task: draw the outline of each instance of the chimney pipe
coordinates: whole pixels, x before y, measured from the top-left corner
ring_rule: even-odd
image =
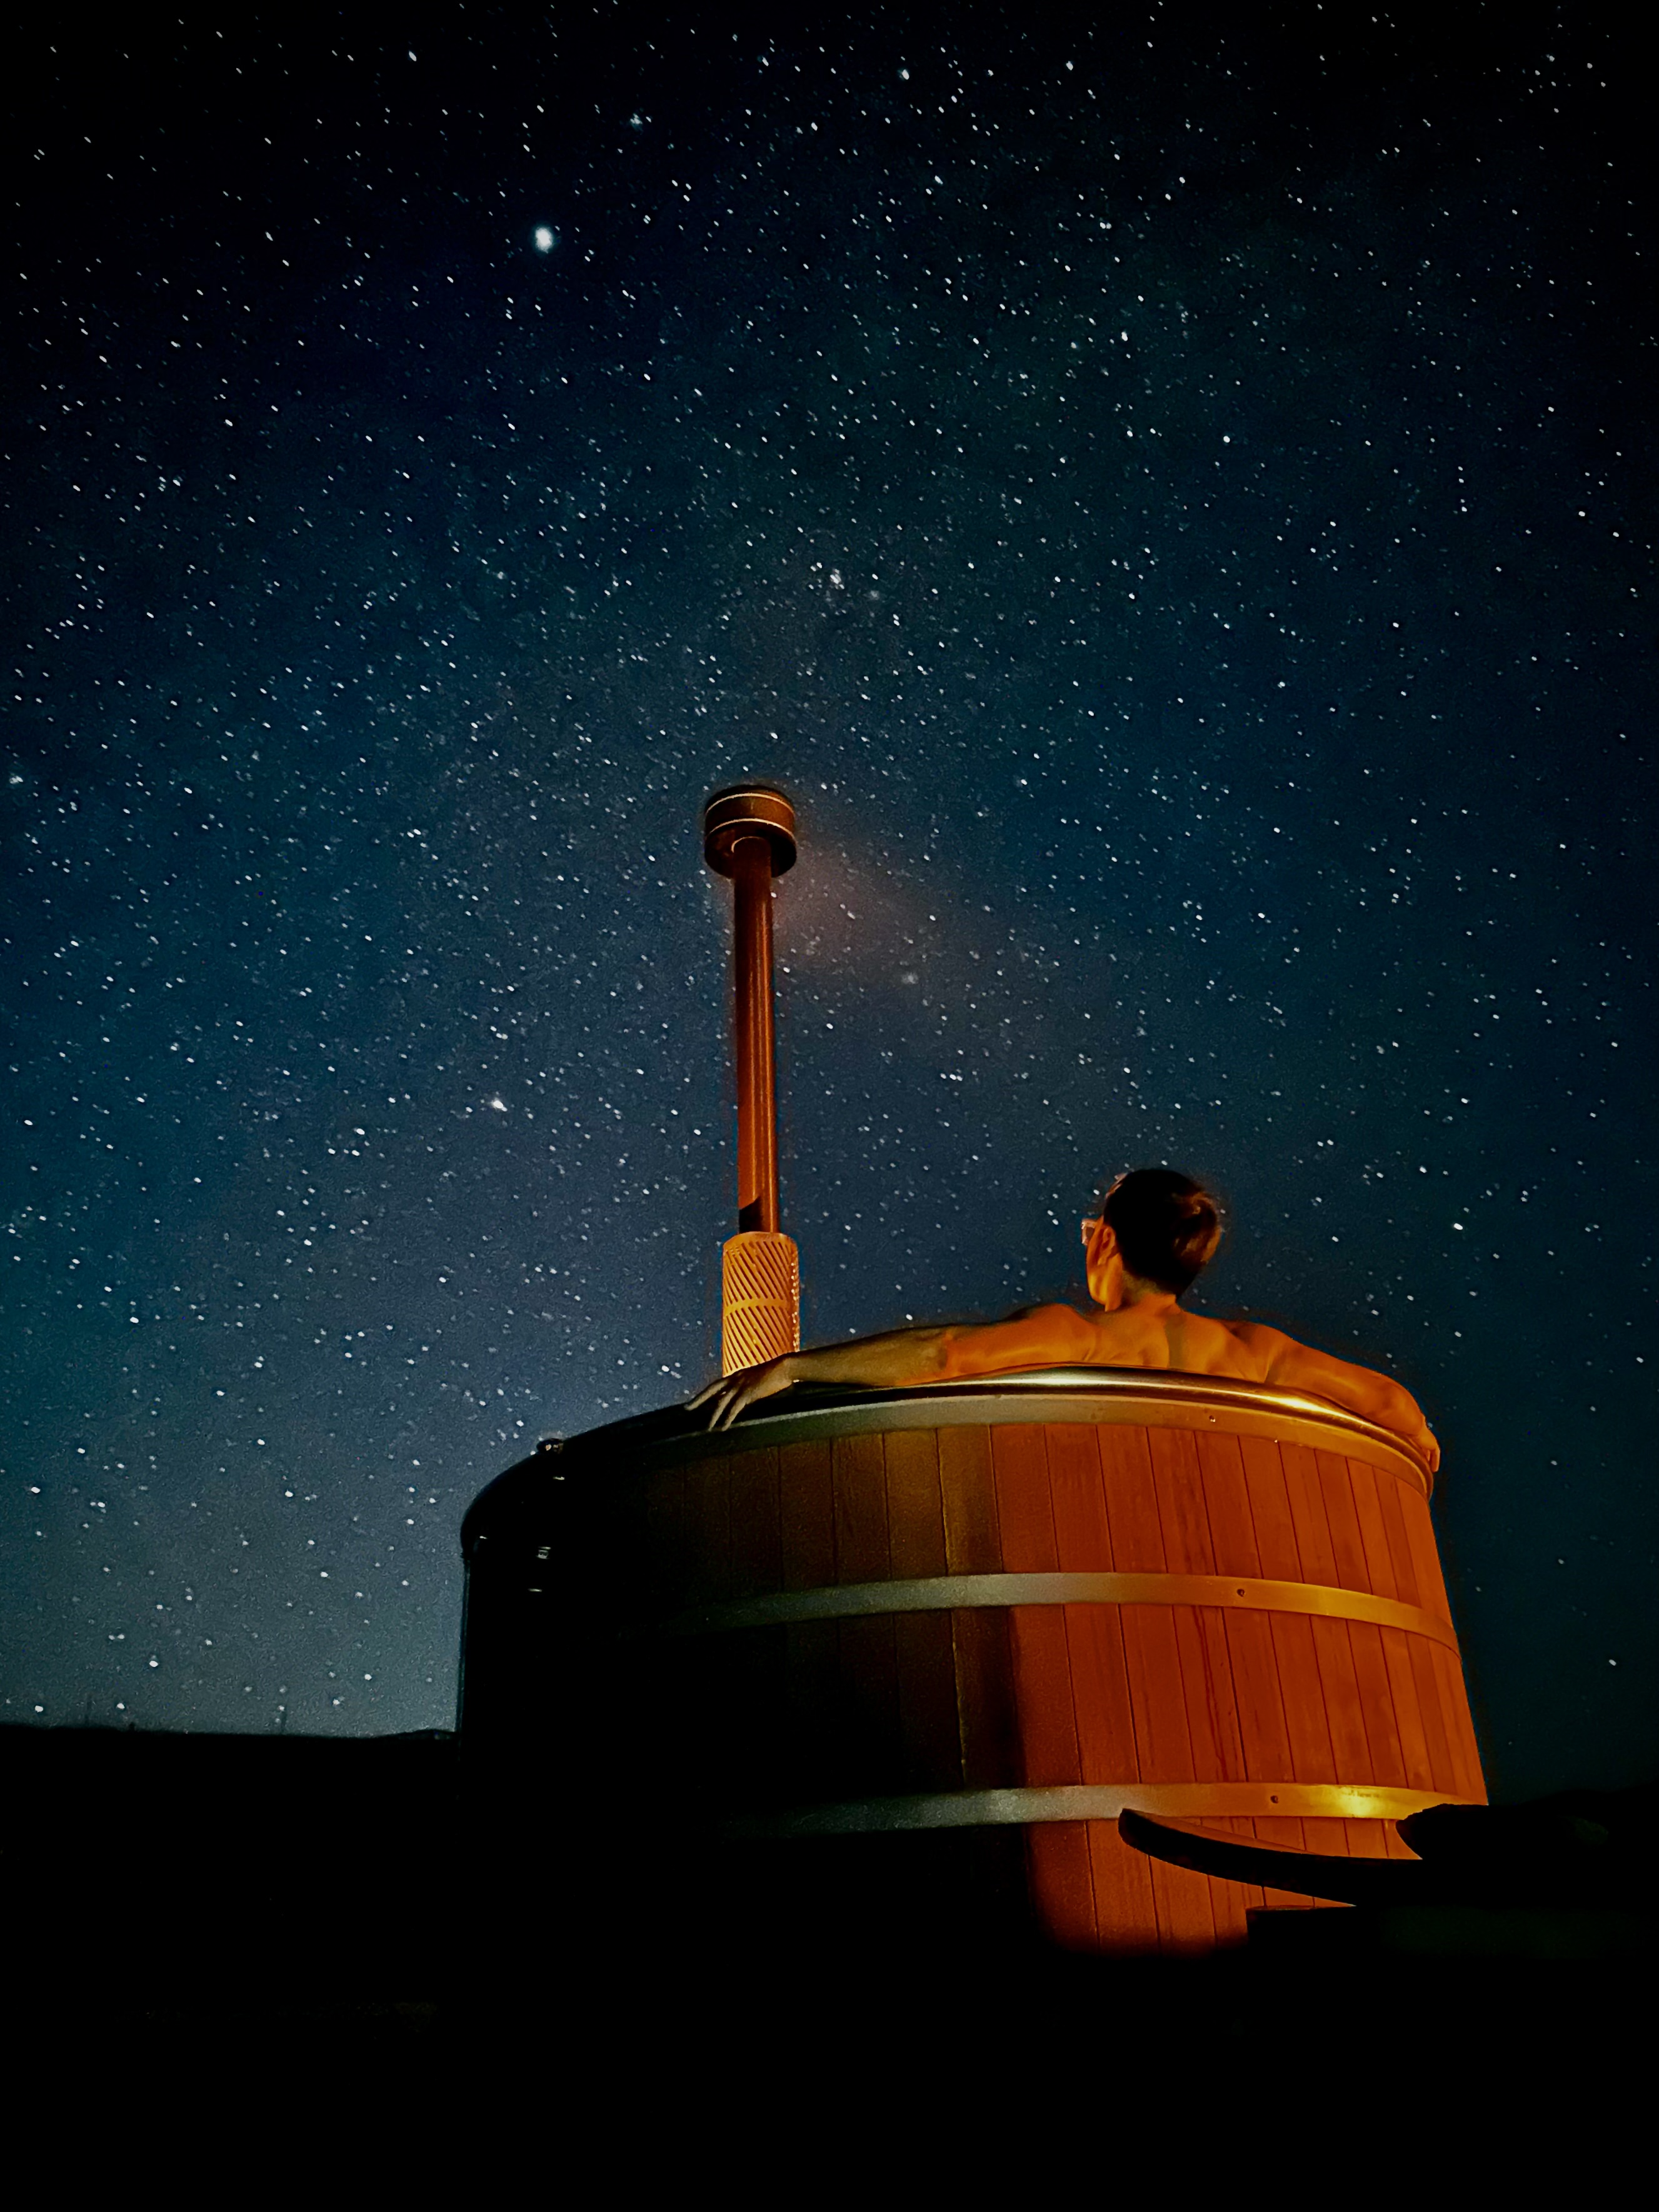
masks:
[[[785,794],[769,787],[749,784],[720,790],[708,799],[703,816],[704,853],[710,868],[732,880],[734,890],[734,1040],[738,1087],[738,1233],[723,1245],[722,1370],[726,1374],[799,1348],[799,1263],[796,1246],[781,1231],[777,1167],[772,918],[772,880],[793,865],[796,855],[793,809]]]

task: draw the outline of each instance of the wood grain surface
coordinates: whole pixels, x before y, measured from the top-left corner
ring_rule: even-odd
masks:
[[[997,1606],[739,1629],[673,1647],[685,1772],[734,1813],[895,1794],[1129,1782],[1375,1784],[1483,1801],[1479,1753],[1456,1654],[1423,1633],[1343,1619],[1201,1604],[1066,1604]],[[1294,1437],[1075,1421],[897,1428],[743,1449],[645,1473],[637,1528],[651,1553],[649,1584],[664,1612],[748,1596],[957,1574],[1095,1571],[1240,1576],[1368,1593],[1450,1617],[1426,1498],[1383,1465],[1308,1443],[1305,1420]],[[1087,1951],[1194,1953],[1243,1940],[1248,1908],[1309,1901],[1208,1878],[1133,1853],[1109,1822],[1032,1824],[1026,1842],[1031,1900],[1053,1941]],[[1389,1823],[1358,1820],[1222,1819],[1219,1827],[1279,1846],[1341,1855],[1410,1856]]]

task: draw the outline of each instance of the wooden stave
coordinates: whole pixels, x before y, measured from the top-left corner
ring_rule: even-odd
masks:
[[[1224,1433],[1346,1437],[1350,1450],[1432,1494],[1432,1475],[1415,1448],[1394,1432],[1312,1395],[1224,1377],[1166,1370],[1074,1368],[1042,1370],[892,1390],[842,1389],[793,1390],[748,1409],[734,1427],[717,1431],[678,1416],[681,1408],[619,1423],[571,1441],[569,1452],[612,1451],[620,1463],[647,1454],[656,1464],[690,1464],[798,1441],[959,1426],[1003,1426],[1022,1423],[1137,1425],[1149,1413],[1153,1426]]]
[[[836,1551],[836,1571],[842,1577],[870,1572],[875,1563],[868,1554],[873,1534],[868,1492],[875,1487],[872,1448],[877,1439],[866,1435],[842,1456],[849,1462],[842,1471],[851,1481],[843,1484],[843,1494],[837,1502],[840,1509],[836,1533],[841,1540]],[[1218,1934],[1213,1911],[1209,1914],[1209,1936],[1198,1923],[1203,1916],[1194,1911],[1192,1896],[1187,1897],[1184,1911],[1176,1909],[1182,1903],[1178,1896],[1173,1901],[1166,1895],[1162,1901],[1163,1909],[1153,1916],[1160,1921],[1159,1941],[1167,1937],[1172,1948],[1206,1948]],[[1263,1839],[1300,1846],[1314,1839],[1328,1849],[1333,1838],[1322,1821],[1323,1834],[1310,1835],[1299,1826],[1287,1821],[1251,1820],[1242,1823],[1242,1832],[1260,1834]],[[729,1552],[718,1584],[725,1592],[740,1587],[744,1581],[775,1581],[779,1578],[769,1561],[732,1561]],[[1064,1878],[1053,1872],[1057,1854],[1063,1856],[1063,1839],[1047,1834],[1033,1838],[1040,1887],[1066,1887]],[[1183,1881],[1173,1881],[1169,1875],[1183,1875],[1186,1870],[1147,1869],[1146,1873],[1154,1889],[1166,1892],[1191,1891],[1194,1884],[1202,1885],[1206,1896],[1212,1891],[1206,1877],[1189,1876]],[[1419,1778],[1427,1791],[1419,1802],[1436,1802],[1464,1793],[1456,1787],[1457,1778],[1444,1770],[1437,1777],[1431,1771]],[[1375,1835],[1375,1824],[1367,1824],[1374,1832],[1369,1836],[1358,1832],[1356,1824],[1338,1824],[1336,1832],[1347,1848],[1387,1849],[1389,1843]],[[1073,1840],[1073,1851],[1079,1846],[1095,1859],[1118,1848],[1115,1838],[1104,1838],[1091,1823],[1085,1834]],[[1097,1929],[1093,1936],[1069,1923],[1078,1917],[1060,1911],[1060,1917],[1069,1922],[1066,1931],[1071,1940],[1082,1940],[1092,1945],[1101,1941]],[[823,1574],[825,1566],[821,1554],[817,1562],[793,1577],[796,1581]],[[1030,1625],[1020,1620],[1020,1608],[1009,1608],[1014,1616],[1012,1625],[1017,1636],[1024,1626],[1029,1634]],[[705,1461],[703,1480],[720,1480],[717,1466]],[[1312,1778],[1288,1771],[1280,1778],[1287,1782],[1304,1783]],[[1028,1710],[1034,1703],[1053,1705],[1057,1701],[1038,1695],[1027,1697]],[[997,1629],[981,1620],[978,1625],[981,1634],[995,1638]],[[966,1622],[952,1614],[952,1631],[959,1638]],[[1237,1923],[1237,1896],[1230,1896],[1231,1922]],[[1321,1778],[1335,1784],[1341,1777],[1334,1770]],[[1006,1565],[1006,1548],[1002,1545],[998,1551],[998,1564]],[[1016,1778],[1006,1772],[995,1778],[1006,1786]],[[1378,1779],[1374,1774],[1348,1778],[1364,1783]],[[868,1675],[872,1668],[867,1651],[860,1671]],[[1437,1596],[1443,1607],[1443,1584],[1436,1592],[1425,1594]],[[729,1544],[732,1521],[729,1512],[726,1516],[726,1536]],[[897,1654],[886,1662],[889,1672],[897,1666]],[[1062,1777],[1051,1772],[1042,1778],[1046,1781],[1062,1780]],[[749,1470],[750,1489],[758,1469],[752,1465]],[[1166,1674],[1179,1671],[1181,1662],[1178,1653],[1176,1670],[1165,1669]],[[1396,1777],[1396,1786],[1405,1784],[1406,1776]],[[1240,1831],[1240,1823],[1229,1820],[1236,1832]],[[1235,1926],[1230,1926],[1228,1933],[1243,1932]],[[1307,1468],[1301,1469],[1305,1490]],[[1189,1617],[1185,1625],[1189,1630],[1194,1626]],[[955,1434],[965,1443],[961,1430]],[[983,1431],[982,1441],[993,1441]],[[897,1432],[914,1437],[915,1431]],[[981,1566],[989,1564],[981,1557]],[[1070,1608],[1061,1608],[1069,1617]],[[738,1516],[752,1520],[752,1515]]]
[[[601,1480],[572,1485],[604,1508],[590,1522],[611,1551],[624,1524],[633,1523],[628,1552],[656,1551],[658,1569],[678,1547],[672,1530],[677,1513],[646,1515],[641,1494],[672,1470],[702,1491],[711,1481],[726,1486],[724,1504],[712,1517],[722,1529],[718,1546],[702,1545],[698,1577],[705,1588],[728,1591],[804,1582],[825,1572],[822,1540],[816,1568],[797,1527],[784,1569],[781,1535],[786,1500],[780,1498],[775,1537],[768,1534],[767,1512],[755,1510],[757,1486],[763,1499],[777,1474],[779,1447],[755,1425],[718,1439],[702,1436],[649,1439],[621,1434],[641,1425],[623,1424],[568,1448],[568,1465],[586,1466]],[[1239,1891],[1227,1884],[1226,1910],[1218,1917],[1208,1879],[1142,1863],[1102,1867],[1101,1861],[1121,1857],[1123,1846],[1100,1822],[1068,1828],[1063,1824],[1029,1831],[1029,1856],[1035,1887],[1046,1904],[1052,1934],[1089,1948],[1204,1948],[1241,1934]],[[875,1429],[870,1416],[896,1410],[890,1401],[882,1408],[861,1399],[853,1437],[836,1437],[835,1408],[811,1408],[811,1425],[803,1419],[780,1432],[793,1438],[793,1449],[785,1447],[793,1478],[808,1477],[804,1488],[817,1492],[815,1510],[819,1523],[826,1521],[830,1571],[837,1580],[859,1571],[860,1550],[880,1540],[871,1516],[872,1494],[890,1479],[907,1453],[994,1457],[997,1433],[1021,1425],[1006,1417],[1030,1406],[1029,1378],[1018,1378],[1018,1389],[979,1393],[977,1425],[957,1418],[925,1429],[918,1419],[925,1393],[902,1393],[902,1419],[886,1431]],[[1359,1455],[1337,1453],[1349,1484],[1361,1466],[1371,1489],[1364,1516],[1352,1518],[1346,1541],[1367,1561],[1366,1571],[1356,1573],[1352,1559],[1340,1571],[1340,1587],[1376,1580],[1380,1559],[1398,1586],[1419,1589],[1444,1615],[1445,1600],[1426,1510],[1426,1482],[1414,1482],[1391,1447]],[[976,1732],[963,1729],[958,1780],[989,1788],[1020,1780],[1010,1769],[1011,1713],[994,1711],[997,1676],[1006,1689],[1016,1668],[1012,1644],[1018,1624],[1012,1607],[1000,1619],[973,1609],[948,1618],[958,1701],[972,1705]],[[1005,1565],[1004,1550],[986,1516],[987,1498],[957,1494],[933,1537],[932,1557],[911,1556],[910,1566],[993,1571]],[[1052,1437],[1091,1431],[1097,1443],[1108,1428],[1117,1431],[1120,1447],[1128,1444],[1127,1393],[1113,1393],[1110,1420],[1079,1419],[1076,1396],[1067,1386],[1029,1407],[1059,1416],[1043,1425]],[[1194,1451],[1213,1453],[1218,1437],[1233,1437],[1232,1449],[1243,1455],[1263,1449],[1261,1423],[1237,1420],[1235,1407],[1211,1407],[1201,1426],[1188,1418],[1183,1430]],[[1094,1904],[1114,1886],[1141,1895],[1140,1926],[1127,1942],[1102,1936]],[[903,1640],[919,1624],[895,1624],[898,1641],[878,1660],[890,1700],[902,1677],[914,1679],[921,1662]],[[1330,1848],[1331,1838],[1289,1822],[1251,1820],[1228,1824],[1270,1842]],[[1397,1681],[1422,1687],[1425,1670],[1408,1638],[1396,1637],[1389,1660]],[[1308,1456],[1297,1469],[1304,1506],[1319,1476],[1318,1454],[1304,1444]],[[1188,1615],[1177,1626],[1176,1644],[1201,1644],[1206,1624]],[[657,1576],[650,1602],[665,1602],[675,1582],[686,1592],[684,1571]],[[852,1495],[836,1496],[837,1451],[852,1476]],[[1346,1849],[1368,1847],[1351,1826],[1337,1831]],[[1079,1862],[1088,1871],[1085,1905],[1078,1906]],[[1294,1430],[1305,1437],[1306,1407],[1295,1408]],[[693,1517],[710,1521],[707,1498],[693,1506]],[[1404,1849],[1393,1839],[1371,1839],[1369,1848]],[[1375,1671],[1389,1672],[1380,1647],[1372,1653]],[[1352,1431],[1334,1423],[1338,1443],[1349,1443]],[[1211,1411],[1234,1417],[1226,1426],[1206,1418]],[[793,1729],[811,1725],[808,1711],[798,1712]],[[1469,1752],[1474,1751],[1465,1702],[1462,1706]],[[512,1536],[512,1530],[500,1521],[489,1533]],[[676,1509],[684,1534],[685,1499]],[[889,1528],[890,1565],[896,1559]],[[977,1691],[963,1690],[969,1679],[978,1679]],[[1197,1903],[1189,1891],[1194,1882],[1201,1888]],[[1167,1412],[1168,1400],[1151,1411]],[[842,1662],[830,1655],[830,1671]]]

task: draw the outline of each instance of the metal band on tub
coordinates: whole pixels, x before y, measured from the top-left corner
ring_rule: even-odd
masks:
[[[962,1575],[822,1587],[803,1591],[779,1592],[690,1608],[656,1626],[655,1635],[679,1638],[820,1621],[971,1608],[1066,1605],[1181,1605],[1349,1620],[1424,1636],[1456,1653],[1458,1644],[1451,1625],[1431,1612],[1396,1600],[1334,1586],[1215,1575],[1097,1572],[1040,1572]]]
[[[721,1832],[735,1841],[1060,1822],[1115,1820],[1125,1809],[1170,1819],[1270,1818],[1355,1819],[1394,1821],[1438,1804],[1471,1802],[1455,1795],[1364,1784],[1229,1782],[1131,1783],[1017,1788],[893,1797],[822,1806],[728,1820]]]

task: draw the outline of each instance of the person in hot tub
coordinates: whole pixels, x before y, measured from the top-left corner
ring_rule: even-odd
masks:
[[[1218,1320],[1184,1312],[1178,1301],[1218,1248],[1222,1228],[1216,1201],[1199,1182],[1170,1170],[1147,1168],[1121,1175],[1082,1228],[1088,1288],[1096,1307],[1086,1314],[1062,1303],[1035,1307],[992,1323],[913,1327],[848,1342],[794,1352],[721,1378],[690,1400],[690,1407],[710,1407],[709,1427],[727,1427],[746,1407],[799,1383],[900,1388],[1054,1367],[1101,1366],[1168,1370],[1260,1382],[1316,1395],[1401,1435],[1435,1469],[1439,1449],[1414,1398],[1389,1376],[1311,1348],[1264,1323]]]

